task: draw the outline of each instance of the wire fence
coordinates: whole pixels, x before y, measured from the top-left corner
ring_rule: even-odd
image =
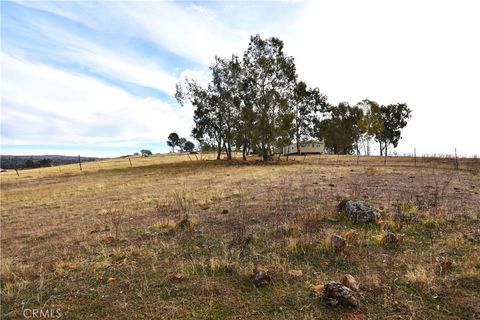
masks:
[[[379,167],[386,166],[426,168],[435,168],[480,171],[480,158],[474,157],[468,158],[464,157],[429,155],[415,156],[417,155],[389,156],[340,155],[326,154],[311,154],[307,155],[277,155],[272,158],[273,162],[286,163],[304,163],[320,165],[359,166],[366,166]],[[184,153],[157,154],[148,157],[136,156],[106,159],[86,162],[80,161],[78,163],[31,169],[14,170],[12,169],[2,173],[0,178],[18,178],[25,177],[29,178],[52,175],[64,174],[64,175],[93,172],[103,170],[108,170],[133,168],[189,161],[207,161],[216,160],[217,154],[212,152],[194,154]],[[249,155],[247,160],[252,161],[261,162],[261,157],[254,155]],[[242,153],[233,153],[234,160],[242,160]],[[221,159],[226,159],[226,156],[222,154]]]

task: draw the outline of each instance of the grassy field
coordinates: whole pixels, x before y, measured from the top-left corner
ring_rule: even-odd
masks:
[[[342,319],[480,319],[480,164],[478,159],[460,159],[457,171],[454,160],[449,158],[388,158],[386,165],[381,157],[328,156],[292,157],[277,163],[263,164],[253,158],[248,161],[213,161],[213,155],[159,155],[146,158],[123,158],[84,163],[81,170],[75,165],[19,171],[19,176],[13,171],[1,173],[1,319],[24,319],[24,310],[59,309],[64,319]],[[358,309],[327,306],[313,288],[317,285],[341,279],[344,274],[352,274],[360,284]],[[350,198],[364,199],[381,210],[382,219],[378,223],[362,225],[350,222],[337,209],[338,202]],[[256,265],[269,269],[271,281],[260,287],[254,285],[251,274]],[[332,252],[329,241],[333,234],[347,238],[347,246],[343,252]],[[395,231],[401,241],[390,243],[385,240],[388,231]]]

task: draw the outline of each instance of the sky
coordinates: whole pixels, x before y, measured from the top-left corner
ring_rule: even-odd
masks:
[[[404,131],[396,152],[424,154],[452,154],[456,147],[460,155],[480,155],[479,129],[480,107],[480,3],[475,0],[427,1],[320,0],[316,1],[183,1],[171,2],[151,1],[139,2],[105,1],[95,2],[1,1],[1,154],[54,154],[96,156],[118,156],[132,153],[144,148],[157,152],[168,152],[166,138],[171,131],[190,139],[194,110],[189,106],[180,107],[174,98],[175,85],[187,76],[206,84],[210,76],[208,68],[216,55],[223,57],[244,53],[251,35],[258,34],[264,38],[274,36],[284,40],[286,54],[294,56],[299,78],[327,95],[330,103],[347,102],[353,105],[366,98],[382,104],[406,102],[412,110],[412,117]]]

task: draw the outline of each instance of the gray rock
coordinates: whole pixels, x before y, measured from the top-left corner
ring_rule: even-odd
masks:
[[[340,212],[344,213],[348,218],[354,222],[366,223],[370,222],[374,222],[380,218],[380,214],[378,210],[370,205],[366,201],[360,200],[345,200],[340,203],[338,207]]]
[[[324,286],[323,297],[327,305],[334,306],[338,304],[349,307],[356,308],[358,307],[358,302],[352,290],[341,283],[337,282],[330,282]]]

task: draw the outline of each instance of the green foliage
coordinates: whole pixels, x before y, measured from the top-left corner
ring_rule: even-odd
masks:
[[[26,160],[25,163],[25,168],[34,168],[47,167],[51,167],[53,162],[52,159],[46,158],[45,159],[41,159],[37,161],[35,161],[31,159]]]
[[[172,147],[172,152],[174,152],[175,148],[175,147],[179,146],[180,138],[178,134],[176,133],[172,133],[168,136],[167,145],[171,147]]]
[[[320,92],[318,88],[309,88],[305,82],[299,81],[293,57],[286,55],[283,50],[284,46],[281,40],[274,37],[263,39],[259,35],[251,36],[249,46],[241,58],[235,55],[230,58],[216,58],[210,69],[212,73],[211,81],[205,86],[187,78],[182,85],[177,83],[175,97],[181,105],[188,103],[194,107],[194,126],[192,130],[192,136],[199,141],[201,146],[216,146],[218,160],[224,149],[228,159],[232,159],[232,149],[242,149],[244,160],[248,151],[256,152],[262,155],[263,161],[269,159],[273,151],[291,143],[293,138],[298,145],[301,140],[314,136],[325,139],[327,149],[335,153],[348,154],[363,149],[366,154],[370,154],[370,143],[374,138],[381,143],[381,151],[391,144],[396,147],[400,138],[400,133],[410,115],[410,111],[404,104],[381,106],[374,101],[365,99],[353,107],[344,102],[335,107],[328,105],[326,96]],[[186,140],[175,136],[167,142],[173,149],[178,145],[183,151]]]
[[[327,107],[325,112],[326,118],[316,123],[316,136],[325,140],[325,147],[329,150],[336,154],[349,154],[353,152],[356,141],[358,141],[361,131],[359,124],[362,117],[362,111],[357,106],[351,107],[347,102],[343,102],[336,106],[331,106]]]
[[[385,106],[381,106],[380,110],[383,127],[381,131],[376,133],[375,137],[378,142],[379,140],[381,153],[383,149],[386,155],[388,150],[388,145],[393,145],[393,147],[397,147],[398,143],[401,138],[401,131],[407,124],[408,120],[411,116],[411,111],[405,103],[400,103],[396,104],[392,104]]]
[[[362,113],[361,117],[359,119],[358,126],[360,131],[356,144],[357,153],[360,153],[360,147],[364,147],[363,148],[365,155],[370,155],[370,141],[378,134],[383,131],[383,125],[381,113],[379,104],[377,102],[368,99],[364,99],[355,106],[360,109]]]
[[[313,126],[314,120],[320,111],[325,111],[327,105],[326,101],[327,97],[319,92],[318,88],[311,89],[308,88],[306,82],[300,81],[295,86],[291,100],[291,104],[293,108],[294,115],[293,126],[293,135],[296,142],[298,151],[300,154],[300,141],[311,135],[314,130]]]
[[[255,150],[262,154],[263,159],[267,160],[275,148],[291,143],[292,136],[307,136],[314,113],[325,104],[326,98],[318,89],[308,89],[304,82],[297,82],[297,76],[293,57],[287,56],[283,51],[283,42],[275,37],[264,39],[258,35],[252,36],[247,50],[241,58],[234,55],[228,59],[216,57],[214,63],[211,67],[212,81],[204,88],[192,80],[186,79],[184,85],[178,84],[175,96],[180,104],[191,103],[194,108],[194,127],[191,134],[202,144],[215,144],[217,148],[217,158],[219,158],[222,148],[227,152],[227,159],[231,159],[232,148],[242,148],[244,157],[248,150]]]
[[[190,141],[186,141],[184,145],[183,146],[183,150],[187,152],[191,152],[194,151],[195,147],[195,144],[194,143]]]

